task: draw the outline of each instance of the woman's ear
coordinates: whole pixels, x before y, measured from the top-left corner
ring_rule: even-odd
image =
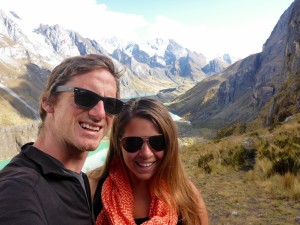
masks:
[[[52,113],[54,112],[53,101],[51,101],[48,99],[46,98],[48,97],[43,97],[42,99],[42,103],[41,101],[43,109],[48,113]]]

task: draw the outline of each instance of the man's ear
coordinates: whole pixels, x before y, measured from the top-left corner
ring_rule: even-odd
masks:
[[[44,110],[48,113],[53,113],[54,111],[53,101],[50,100],[45,97],[43,97],[42,100],[42,106]]]

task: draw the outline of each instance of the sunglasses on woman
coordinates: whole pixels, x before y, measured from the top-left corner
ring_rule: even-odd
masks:
[[[165,149],[166,148],[165,139],[163,135],[154,135],[156,136],[142,137],[136,136],[124,137],[121,139],[121,143],[123,147],[127,152],[132,153],[133,153],[141,149],[145,142],[147,142],[148,146],[152,149],[156,151],[161,151]]]
[[[74,92],[74,101],[78,106],[89,109],[94,107],[95,106],[96,106],[99,101],[103,101],[105,112],[109,113],[107,114],[115,115],[121,112],[125,103],[118,99],[109,97],[105,97],[101,96],[96,93],[89,90],[77,87],[65,86],[57,86],[55,90],[55,92],[67,92],[69,91]]]

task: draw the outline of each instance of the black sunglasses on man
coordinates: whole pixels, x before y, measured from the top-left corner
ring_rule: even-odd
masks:
[[[86,89],[77,87],[65,86],[61,85],[63,86],[57,86],[54,92],[67,92],[69,91],[74,92],[74,100],[77,105],[81,107],[89,109],[90,108],[94,108],[92,107],[96,106],[99,101],[103,101],[104,105],[105,112],[112,115],[116,115],[120,113],[121,112],[123,108],[125,103],[122,101],[116,98],[106,97],[101,96],[94,92]]]

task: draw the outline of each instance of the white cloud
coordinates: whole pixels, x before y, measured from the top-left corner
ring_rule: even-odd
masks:
[[[20,0],[2,0],[0,8],[9,9],[14,11],[24,20],[36,28],[40,23],[52,25],[58,24],[67,29],[77,31],[81,34],[86,37],[94,38],[99,37],[120,36],[126,39],[136,38],[140,30],[144,28],[148,24],[142,16],[138,15],[121,13],[109,11],[104,4],[98,4],[93,0],[28,0],[24,1]]]
[[[259,52],[266,39],[270,34],[270,21],[259,21],[255,23],[255,18],[251,18],[252,23],[246,24],[239,24],[238,20],[233,26],[221,20],[217,28],[207,24],[189,25],[173,20],[164,16],[157,16],[153,22],[149,22],[141,15],[123,13],[110,11],[104,4],[97,4],[95,0],[1,0],[1,4],[0,8],[9,8],[16,12],[19,16],[29,23],[35,28],[41,23],[52,25],[59,24],[65,28],[79,32],[82,36],[95,39],[102,37],[109,37],[114,36],[121,37],[126,40],[135,40],[139,38],[149,39],[155,37],[161,37],[172,38],[184,47],[203,53],[208,56],[227,52],[239,57],[244,57],[251,53]]]

